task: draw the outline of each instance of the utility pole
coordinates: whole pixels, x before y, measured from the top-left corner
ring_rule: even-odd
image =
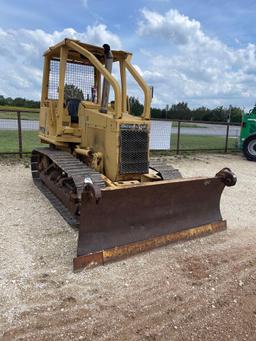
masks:
[[[232,107],[233,106],[229,105],[229,109],[228,113],[227,122],[230,123],[231,119],[231,111]]]
[[[166,120],[168,118],[167,115],[167,114],[169,110],[169,105],[167,104],[165,109],[166,111],[166,118],[165,116]]]

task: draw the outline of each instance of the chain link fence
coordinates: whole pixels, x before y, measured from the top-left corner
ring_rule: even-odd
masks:
[[[240,133],[240,125],[227,122],[209,122],[177,120],[151,120],[150,149],[153,151],[164,151],[178,154],[189,151],[211,151],[226,152],[238,150],[238,145]],[[39,112],[30,110],[8,110],[0,109],[0,154],[18,154],[22,159],[22,155],[31,153],[32,149],[41,145],[38,137],[39,121]]]

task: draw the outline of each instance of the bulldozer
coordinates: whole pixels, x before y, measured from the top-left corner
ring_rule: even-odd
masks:
[[[71,39],[66,39],[48,49],[44,55],[44,63],[41,98],[39,138],[47,146],[33,150],[31,158],[31,170],[34,181],[49,192],[69,213],[78,222],[79,228],[77,255],[73,261],[74,270],[93,265],[103,264],[155,248],[172,242],[209,234],[226,229],[226,221],[222,219],[220,208],[220,199],[224,187],[236,185],[236,177],[229,168],[222,169],[215,176],[207,177],[182,178],[180,172],[161,159],[151,160],[149,147],[151,90],[135,67],[131,64],[132,54],[126,51],[112,50],[108,44],[99,47]],[[133,115],[127,94],[127,73],[143,93],[144,99],[143,113],[139,116]],[[118,75],[112,72],[112,66],[117,66]],[[110,102],[110,94],[114,98]]]

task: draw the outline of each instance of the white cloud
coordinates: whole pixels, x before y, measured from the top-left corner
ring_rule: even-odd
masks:
[[[4,30],[0,28],[0,43],[1,47],[0,66],[1,79],[0,80],[0,94],[5,96],[18,97],[25,97],[29,99],[40,99],[40,94],[42,71],[42,54],[48,47],[57,43],[65,38],[71,38],[98,45],[103,45],[103,43],[109,43],[112,48],[121,49],[121,43],[119,37],[108,30],[106,26],[102,24],[92,26],[88,26],[84,32],[78,32],[72,28],[67,28],[62,31],[56,31],[49,33],[39,29],[35,30],[19,29],[21,30]]]
[[[253,106],[255,102],[256,76],[256,44],[250,44],[242,49],[240,44],[231,47],[224,43],[220,39],[206,35],[199,21],[190,18],[173,9],[164,13],[160,13],[144,9],[138,25],[137,36],[132,31],[127,39],[130,44],[136,63],[135,67],[150,85],[154,85],[154,105],[164,106],[179,101],[187,101],[190,106],[205,106],[228,105]],[[107,42],[115,49],[121,49],[121,39],[102,24],[92,26],[87,26],[84,32],[79,32],[72,28],[66,28],[62,31],[47,32],[43,30],[12,29],[8,30],[0,29],[0,43],[1,47],[0,64],[0,95],[39,99],[40,95],[42,71],[42,54],[50,46],[68,37],[99,45]],[[140,96],[135,83],[128,78],[131,95]],[[140,46],[137,51],[132,46]]]
[[[145,9],[141,11],[144,19],[139,22],[139,26],[138,33],[141,35],[147,35],[151,36],[152,34],[161,38],[163,38],[173,42],[177,44],[186,44],[190,41],[201,41],[205,38],[200,28],[200,23],[195,20],[191,20],[186,16],[180,14],[177,10],[173,9],[169,10],[164,16],[156,12],[150,11]]]
[[[163,14],[144,9],[142,12],[142,18],[139,23],[137,32],[140,37],[149,37],[151,44],[154,48],[149,48],[150,52],[153,56],[148,64],[147,70],[144,72],[144,76],[148,82],[155,85],[155,92],[160,104],[184,100],[195,106],[204,105],[211,106],[225,104],[223,105],[231,104],[240,105],[251,102],[254,104],[255,98],[256,79],[254,74],[256,73],[256,45],[250,44],[244,48],[233,48],[228,46],[215,37],[211,37],[205,34],[199,22],[184,15],[173,9]]]

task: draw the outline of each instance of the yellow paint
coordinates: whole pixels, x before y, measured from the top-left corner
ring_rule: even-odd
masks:
[[[52,47],[45,53],[40,115],[40,137],[43,141],[60,146],[70,147],[70,143],[76,144],[79,150],[92,150],[94,154],[93,162],[87,158],[87,160],[95,169],[103,171],[105,176],[112,182],[122,180],[141,180],[141,174],[121,175],[119,171],[119,145],[120,125],[125,123],[134,124],[145,124],[149,132],[150,126],[150,107],[151,97],[149,88],[141,77],[131,63],[131,54],[124,51],[112,51],[114,60],[120,66],[121,85],[115,78],[104,66],[104,50],[100,47],[82,43],[77,40],[66,39]],[[72,62],[85,64],[94,66],[95,74],[94,79],[97,92],[97,103],[86,101],[81,102],[79,108],[79,124],[71,123],[71,119],[65,106],[64,97],[64,87],[67,62]],[[128,110],[126,88],[126,73],[127,69],[144,92],[144,111],[142,117],[136,117],[129,114]],[[112,87],[115,95],[115,100],[113,105],[109,104],[107,115],[99,112],[102,87],[101,81],[101,77],[105,77]],[[53,58],[59,61],[59,73],[58,96],[58,100],[52,100],[48,98],[48,94],[50,70],[50,63]]]

